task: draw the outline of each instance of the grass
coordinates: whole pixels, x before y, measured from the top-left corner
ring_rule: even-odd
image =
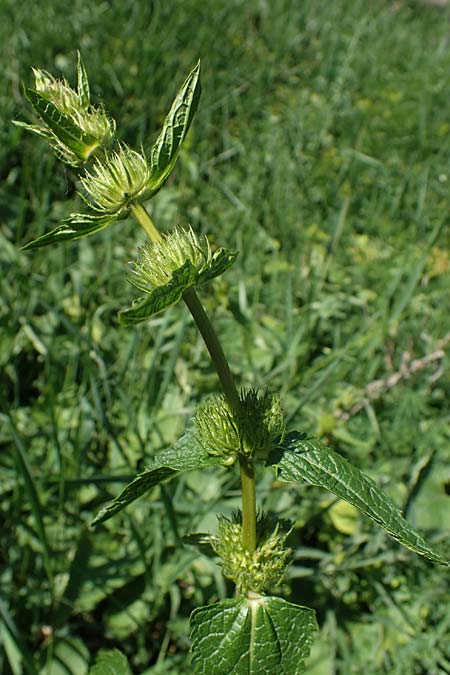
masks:
[[[176,440],[199,398],[217,390],[217,381],[192,324],[181,306],[135,330],[119,328],[115,313],[134,297],[123,272],[142,238],[130,221],[88,239],[31,254],[19,251],[19,245],[45,231],[76,207],[75,177],[58,164],[39,140],[25,135],[9,121],[28,115],[19,82],[31,83],[31,65],[74,77],[76,48],[82,51],[95,95],[103,99],[130,144],[153,140],[178,84],[198,57],[202,58],[203,99],[172,181],[150,204],[154,221],[164,228],[180,222],[212,235],[213,243],[241,250],[236,266],[202,296],[214,319],[239,382],[281,390],[290,426],[320,435],[378,480],[431,539],[445,543],[449,519],[450,452],[448,398],[450,383],[446,348],[450,327],[448,308],[450,262],[448,216],[450,139],[449,12],[412,2],[345,0],[265,3],[234,1],[112,4],[48,1],[30,6],[6,1],[1,11],[0,146],[0,262],[2,271],[0,365],[0,507],[3,521],[0,554],[0,672],[83,675],[98,648],[117,646],[129,655],[135,673],[189,674],[187,620],[191,608],[229,593],[214,560],[191,546],[176,546],[186,532],[216,530],[215,511],[230,513],[237,504],[238,477],[219,473],[190,475],[137,503],[94,533],[86,527],[100,506],[158,450]],[[450,673],[448,589],[444,572],[405,552],[348,508],[312,488],[299,493],[266,477],[259,496],[264,507],[287,515],[296,524],[292,537],[295,565],[282,593],[316,608],[322,628],[307,675]],[[408,374],[408,363],[432,355],[442,346],[444,354]],[[374,382],[406,374],[371,397]]]

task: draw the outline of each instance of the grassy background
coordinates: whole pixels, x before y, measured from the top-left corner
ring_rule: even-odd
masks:
[[[24,254],[18,246],[47,230],[79,206],[75,176],[56,161],[42,142],[10,124],[12,118],[28,119],[20,82],[31,84],[31,65],[74,79],[77,47],[83,54],[96,100],[103,99],[125,141],[150,147],[179,84],[198,57],[202,58],[203,93],[200,108],[172,179],[148,207],[161,229],[190,223],[215,243],[241,250],[236,266],[200,296],[211,313],[240,385],[267,386],[282,393],[289,426],[319,435],[375,478],[432,541],[448,544],[450,488],[449,373],[446,347],[450,341],[448,199],[450,179],[450,12],[412,2],[347,0],[263,1],[223,0],[119,3],[51,0],[31,4],[5,0],[0,11],[0,104],[3,112],[0,129],[0,263],[1,267],[0,416],[0,672],[10,674],[83,675],[99,648],[117,646],[128,655],[136,673],[189,674],[187,617],[194,607],[231,593],[213,559],[177,542],[188,531],[216,530],[216,512],[228,513],[239,504],[239,478],[232,472],[188,475],[141,500],[94,532],[87,527],[94,514],[155,452],[177,439],[201,397],[217,390],[217,380],[186,310],[179,306],[134,331],[117,326],[116,312],[135,296],[123,273],[143,237],[129,221],[82,241]],[[288,599],[315,607],[321,627],[307,675],[432,675],[450,672],[450,609],[447,572],[405,551],[347,506],[316,489],[284,486],[262,473],[258,497],[263,506],[294,521],[292,574],[280,590]]]

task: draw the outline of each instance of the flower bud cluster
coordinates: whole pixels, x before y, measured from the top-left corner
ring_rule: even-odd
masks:
[[[91,170],[87,170],[80,180],[85,192],[86,200],[91,208],[101,213],[110,214],[117,213],[123,209],[127,209],[131,202],[145,197],[145,192],[150,176],[150,168],[144,155],[133,150],[121,143],[116,151],[108,155],[103,159],[96,159]]]
[[[73,166],[79,166],[85,163],[94,155],[107,149],[113,142],[116,128],[115,121],[107,116],[102,105],[95,107],[90,104],[89,97],[89,88],[83,65],[79,57],[79,91],[73,90],[65,79],[58,80],[44,70],[33,69],[35,80],[35,92],[29,92],[30,100],[40,118],[40,125],[21,125],[42,136],[47,137],[60,159]]]
[[[180,269],[188,260],[199,276],[210,264],[212,256],[210,245],[206,237],[202,239],[193,232],[192,228],[184,229],[177,226],[172,232],[162,235],[159,241],[152,244],[146,243],[139,251],[139,258],[131,263],[131,283],[143,292],[150,293],[153,289],[165,285],[171,279],[174,272]]]
[[[242,393],[240,397],[240,405],[238,410],[233,410],[223,396],[207,400],[196,412],[195,422],[200,442],[204,444],[210,454],[221,457],[225,465],[232,464],[239,455],[243,455],[265,459],[267,455],[283,437],[285,433],[285,424],[279,396],[266,392],[260,394],[253,388]]]
[[[292,552],[290,548],[286,547],[286,540],[289,534],[289,529],[283,530],[280,522],[263,515],[258,515],[257,522],[257,548],[252,552],[244,548],[242,541],[242,516],[239,510],[229,519],[220,515],[218,533],[211,543],[215,551],[220,558],[223,574],[234,582],[241,593],[245,595],[250,591],[259,593],[278,584],[283,580]]]

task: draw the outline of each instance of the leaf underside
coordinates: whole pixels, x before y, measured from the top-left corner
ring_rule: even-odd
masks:
[[[198,442],[193,430],[188,430],[185,435],[176,442],[173,447],[158,454],[144,471],[137,475],[135,479],[127,485],[117,497],[101,510],[92,522],[92,526],[104,522],[121,511],[129,504],[157,485],[173,478],[182,473],[211,466],[216,466],[220,463],[217,458],[210,455],[205,450]]]
[[[404,546],[434,562],[449,566],[450,564],[440,552],[428,543],[403,516],[399,508],[377,485],[374,481],[340,455],[314,439],[308,439],[303,435],[294,432],[285,439],[282,447],[274,452],[271,463],[277,466],[279,479],[286,481],[305,482],[328,490],[357,508],[382,527],[395,539]]]
[[[265,597],[258,596],[254,599],[241,598],[235,599],[227,599],[215,604],[194,610],[190,617],[194,675],[301,675],[305,668],[304,661],[309,655],[314,632],[318,629],[314,611],[308,608],[295,605],[277,597]]]
[[[200,63],[199,61],[185,80],[173,102],[170,110],[164,121],[163,127],[151,151],[151,164],[152,172],[149,186],[155,194],[158,191],[173,169],[177,159],[180,148],[189,128],[198,105],[201,91],[200,78]]]
[[[72,214],[69,218],[52,230],[29,242],[22,247],[23,250],[41,247],[62,241],[75,240],[90,235],[99,231],[121,217],[117,214],[100,215],[80,214]]]

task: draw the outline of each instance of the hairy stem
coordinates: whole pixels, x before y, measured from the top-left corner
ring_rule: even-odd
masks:
[[[251,552],[255,551],[256,545],[256,484],[253,460],[245,456],[240,456],[240,471],[242,491],[242,541],[244,548]]]
[[[201,334],[216,370],[225,396],[232,409],[237,411],[241,404],[236,384],[218,337],[193,287],[183,293],[183,298]],[[242,489],[242,516],[243,546],[250,551],[254,551],[256,547],[256,486],[253,462],[251,458],[240,456],[240,470]],[[154,244],[162,237],[144,207],[136,203],[131,206],[132,214]]]

